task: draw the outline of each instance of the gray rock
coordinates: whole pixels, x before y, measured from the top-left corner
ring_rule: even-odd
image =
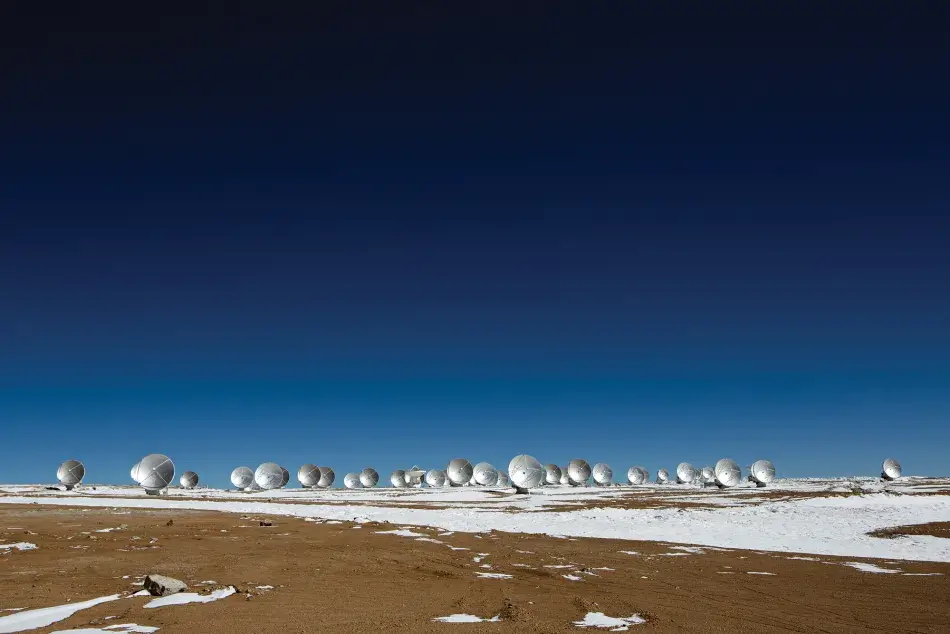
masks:
[[[161,575],[149,575],[145,578],[143,586],[152,596],[166,596],[182,592],[187,589],[187,585],[182,581],[169,577]]]

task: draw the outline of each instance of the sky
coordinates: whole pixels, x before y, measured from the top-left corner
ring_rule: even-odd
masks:
[[[373,465],[385,478],[396,467],[441,467],[458,456],[504,468],[520,452],[562,465],[577,457],[610,463],[619,478],[633,465],[674,470],[678,462],[772,459],[780,476],[877,475],[884,457],[898,457],[909,474],[947,474],[950,421],[950,68],[945,4],[869,5],[709,6],[686,4],[525,2],[505,4],[347,2],[277,13],[257,3],[230,2],[187,10],[106,3],[0,3],[0,108],[0,482],[50,482],[62,459],[84,460],[88,482],[128,482],[128,471],[145,453],[162,452],[212,486],[226,486],[233,467],[276,461],[294,472],[303,462],[333,466],[338,476]]]

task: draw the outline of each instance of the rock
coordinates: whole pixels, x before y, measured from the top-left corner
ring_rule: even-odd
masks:
[[[166,596],[182,592],[189,587],[183,582],[173,578],[161,575],[147,575],[143,584],[144,588],[153,596]]]
[[[167,527],[170,527],[174,525],[173,519],[170,519],[166,524]]]
[[[264,520],[260,521],[260,526],[265,527],[267,527],[272,526],[272,522]]]

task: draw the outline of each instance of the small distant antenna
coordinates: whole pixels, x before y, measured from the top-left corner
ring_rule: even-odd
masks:
[[[882,468],[882,478],[888,480],[896,480],[902,476],[902,465],[895,459],[889,458],[884,461]]]
[[[344,477],[344,484],[345,488],[350,489],[355,489],[362,488],[362,484],[360,480],[359,474],[351,472],[352,473],[347,473]]]
[[[586,486],[591,476],[591,468],[588,462],[582,459],[573,459],[568,466],[568,473],[570,484],[577,486]]]
[[[662,468],[657,471],[656,484],[664,484],[668,483],[669,479],[669,474],[668,469]]]
[[[540,486],[545,476],[545,470],[541,463],[533,457],[526,454],[521,454],[513,458],[509,464],[508,471],[510,478],[518,493],[527,494],[529,489]]]
[[[359,477],[361,485],[365,488],[372,488],[378,483],[379,475],[375,469],[371,468],[366,468],[360,472]]]
[[[76,485],[80,484],[85,474],[85,469],[83,463],[77,460],[71,459],[63,462],[57,470],[57,478],[66,490],[72,490]]]
[[[731,459],[725,458],[718,461],[714,469],[716,482],[720,488],[728,488],[736,486],[741,482],[741,469],[735,461]]]
[[[758,460],[749,468],[750,472],[749,479],[759,487],[764,487],[775,479],[776,473],[774,465],[769,460]]]
[[[497,484],[498,476],[497,470],[490,464],[486,462],[481,462],[473,467],[473,477],[476,484],[483,486],[494,486]]]
[[[199,477],[197,473],[193,471],[187,471],[182,474],[179,482],[181,487],[185,489],[193,489],[197,487],[199,481]]]
[[[248,489],[254,481],[254,472],[248,467],[242,466],[233,470],[230,478],[232,483],[237,489],[244,490]]]
[[[463,458],[455,458],[449,464],[447,470],[447,476],[452,486],[463,486],[469,483],[473,477],[473,468],[470,462]]]
[[[595,483],[600,486],[609,486],[612,482],[613,473],[611,467],[605,463],[598,463],[594,465],[592,472],[593,478]]]

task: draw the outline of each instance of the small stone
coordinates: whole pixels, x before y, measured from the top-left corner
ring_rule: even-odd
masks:
[[[267,527],[272,526],[272,522],[264,520],[260,521],[260,526],[265,527]]]
[[[161,575],[147,575],[142,586],[153,596],[167,596],[182,592],[187,589],[188,585],[177,579]]]
[[[170,519],[166,524],[167,527],[173,526],[174,522],[173,519]]]

